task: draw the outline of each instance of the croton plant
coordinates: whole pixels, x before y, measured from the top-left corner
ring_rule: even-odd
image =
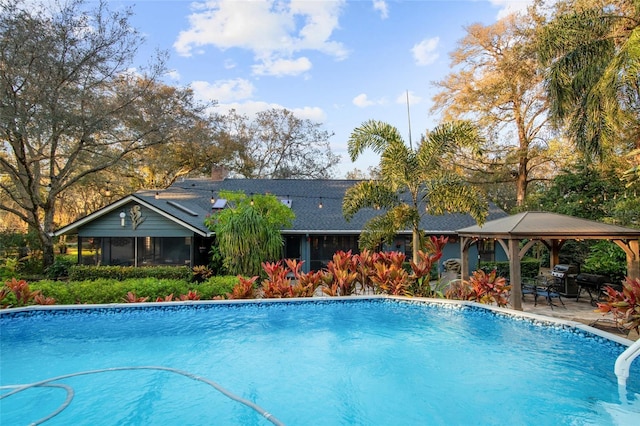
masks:
[[[640,333],[640,278],[630,279],[632,278],[626,278],[622,285],[622,291],[618,291],[609,286],[605,287],[605,291],[608,298],[607,302],[598,303],[598,312],[607,313],[611,312],[615,320],[620,323],[623,327],[629,330],[634,330]]]

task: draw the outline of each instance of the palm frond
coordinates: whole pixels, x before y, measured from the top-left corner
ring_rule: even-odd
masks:
[[[423,199],[425,203],[427,212],[433,215],[441,215],[447,213],[468,213],[481,225],[485,222],[488,212],[488,204],[486,199],[478,189],[463,181],[460,177],[450,174],[437,181],[431,181],[428,186],[427,191]]]
[[[404,142],[399,132],[395,127],[383,122],[373,120],[369,120],[353,131],[348,140],[348,153],[353,162],[367,149],[372,149],[376,154],[381,154],[391,145],[404,145]]]
[[[398,198],[396,193],[381,181],[363,181],[347,189],[344,196],[342,208],[344,217],[349,220],[360,210],[364,208],[390,208],[398,204]]]
[[[365,226],[359,240],[359,247],[362,249],[366,248],[370,250],[374,250],[383,242],[390,244],[397,234],[398,230],[403,230],[410,229],[414,221],[418,215],[416,211],[405,204],[401,204],[393,208],[381,215],[370,220]]]

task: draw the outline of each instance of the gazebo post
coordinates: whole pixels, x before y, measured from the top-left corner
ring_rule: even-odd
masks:
[[[550,263],[549,267],[552,268],[556,265],[559,264],[559,253],[562,245],[558,239],[552,239],[551,242],[550,259]]]
[[[511,289],[510,302],[514,310],[522,310],[522,300],[521,277],[520,259],[519,250],[519,239],[508,239],[508,256],[510,264],[510,281]]]
[[[626,255],[627,263],[627,276],[631,279],[635,279],[640,278],[640,240],[631,239],[626,241],[622,240],[614,240],[614,243],[624,250]]]
[[[628,274],[629,278],[634,279],[640,278],[640,240],[630,240],[628,244],[634,256],[630,256],[627,253],[627,262]]]

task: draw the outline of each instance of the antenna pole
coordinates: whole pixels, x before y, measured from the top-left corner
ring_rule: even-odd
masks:
[[[407,89],[406,93],[407,111],[409,130],[409,140],[410,148],[413,149],[412,145],[411,128],[410,114],[409,101],[409,94]]]

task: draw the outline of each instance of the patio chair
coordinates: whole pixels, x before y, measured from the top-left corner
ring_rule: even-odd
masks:
[[[536,280],[537,282],[536,287],[536,291],[537,295],[545,297],[550,307],[558,306],[554,304],[552,299],[557,298],[563,307],[567,308],[561,298],[560,290],[560,286],[555,284],[555,278],[550,278],[543,276],[539,276]]]
[[[525,301],[525,295],[531,294],[534,298],[534,306],[537,306],[537,299],[538,297],[536,281],[535,279],[527,278],[522,278],[522,300]]]

